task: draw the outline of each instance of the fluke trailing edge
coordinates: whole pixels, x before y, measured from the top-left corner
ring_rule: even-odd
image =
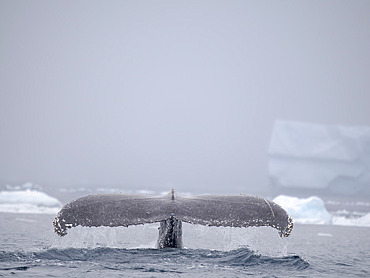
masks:
[[[65,205],[58,214],[53,222],[55,231],[60,236],[67,235],[67,229],[77,226],[93,227],[102,226],[114,227],[135,225],[149,223],[160,222],[158,244],[158,248],[171,247],[182,247],[182,221],[189,223],[210,226],[248,227],[253,226],[269,226],[277,229],[281,237],[288,237],[293,227],[293,221],[286,211],[274,202],[255,196],[238,195],[234,196],[208,195],[189,197],[178,196],[173,189],[170,193],[159,197],[137,195],[115,194],[103,194],[91,195],[77,199]]]

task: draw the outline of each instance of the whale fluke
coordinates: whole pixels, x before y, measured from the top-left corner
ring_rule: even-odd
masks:
[[[181,228],[181,221],[189,223],[210,226],[244,227],[259,226],[269,226],[277,229],[281,237],[288,237],[293,227],[293,221],[286,211],[274,202],[256,196],[238,195],[234,196],[208,195],[188,197],[177,196],[173,191],[163,196],[158,197],[138,195],[114,194],[103,194],[91,195],[77,199],[65,205],[58,214],[53,222],[55,231],[60,236],[66,235],[68,229],[79,225],[87,227],[107,226],[111,227],[136,225],[148,223],[161,222],[161,227],[168,223],[174,223],[173,219],[178,220]],[[172,228],[165,231],[174,232]],[[175,247],[182,245],[178,244]]]

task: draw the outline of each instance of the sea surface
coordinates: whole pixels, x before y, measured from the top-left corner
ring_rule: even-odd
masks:
[[[124,228],[78,228],[62,239],[54,234],[52,223],[54,215],[38,214],[0,213],[0,277],[177,277],[244,277],[248,276],[261,277],[370,277],[370,228],[326,225],[302,225],[296,224],[290,237],[286,239],[279,238],[275,230],[268,228],[258,229],[225,228],[218,230],[214,227],[199,227],[188,224],[183,230],[185,249],[155,249],[157,230],[155,224],[137,226],[132,229]]]
[[[58,237],[54,232],[52,223],[61,206],[72,199],[101,191],[89,192],[85,190],[73,191],[64,189],[46,194],[42,189],[29,184],[14,188],[8,187],[0,189],[0,277],[183,277],[370,277],[370,202],[353,202],[331,199],[324,202],[331,215],[342,221],[337,222],[348,226],[303,224],[295,223],[291,235],[287,238],[280,238],[276,230],[268,227],[250,228],[208,227],[183,223],[183,249],[155,249],[158,235],[158,223],[126,227],[103,227],[89,228],[77,227],[70,230],[66,236]],[[312,214],[308,217],[315,218],[317,212],[316,207],[310,207],[305,209]],[[368,227],[359,227],[355,225],[364,225]]]

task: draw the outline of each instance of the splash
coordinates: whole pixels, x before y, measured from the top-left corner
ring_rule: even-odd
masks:
[[[200,249],[220,251],[229,251],[242,248],[246,248],[259,254],[274,257],[286,256],[288,239],[280,237],[272,227],[250,227],[246,228],[226,227],[215,227],[199,225],[195,225],[183,222],[183,239],[184,249]],[[159,231],[158,232],[159,223],[148,224],[125,227],[76,227],[69,232],[67,236],[61,238],[55,235],[52,247],[65,249],[70,248],[98,248],[102,247],[126,249],[155,249]]]

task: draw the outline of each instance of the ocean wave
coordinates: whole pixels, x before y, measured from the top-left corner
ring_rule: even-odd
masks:
[[[0,269],[1,270],[8,270],[26,268],[26,269],[43,265],[48,265],[53,266],[57,265],[65,267],[70,266],[74,268],[87,263],[103,269],[107,268],[117,270],[138,270],[146,272],[175,272],[180,273],[185,272],[189,273],[189,270],[203,268],[207,269],[238,268],[242,269],[246,267],[250,270],[254,267],[260,269],[262,265],[268,268],[274,267],[275,268],[280,267],[285,270],[299,270],[306,269],[310,264],[297,255],[293,255],[281,257],[272,257],[260,255],[246,248],[239,249],[226,252],[200,249],[193,249],[189,250],[183,249],[127,249],[105,248],[83,249],[74,248],[64,249],[53,249],[44,250],[33,252],[10,252],[0,251],[0,262],[7,264],[9,265]]]

